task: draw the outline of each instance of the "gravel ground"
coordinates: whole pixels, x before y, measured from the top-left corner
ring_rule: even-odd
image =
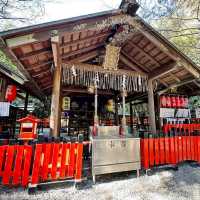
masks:
[[[151,176],[142,175],[137,179],[133,173],[129,174],[125,173],[110,175],[105,175],[97,178],[97,183],[93,186],[91,181],[87,181],[87,182],[81,190],[77,190],[71,185],[62,185],[56,188],[48,188],[40,190],[34,195],[28,195],[27,190],[17,189],[12,189],[0,188],[0,199],[5,200],[34,200],[38,199],[47,200],[52,200],[56,199],[61,200],[105,200],[113,200],[111,199],[120,200],[127,200],[131,199],[138,200],[148,200],[152,199],[157,200],[200,200],[200,167],[193,167],[188,164],[183,164],[185,165],[180,166],[178,171],[168,170],[158,171]]]

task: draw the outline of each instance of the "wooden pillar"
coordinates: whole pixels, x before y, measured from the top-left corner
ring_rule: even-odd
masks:
[[[155,134],[156,132],[156,128],[155,113],[154,99],[153,84],[153,80],[149,79],[151,80],[148,80],[148,102],[149,114],[150,130],[151,132]]]
[[[55,68],[54,71],[53,84],[52,93],[51,108],[50,123],[51,135],[54,137],[59,137],[60,135],[61,116],[61,91],[62,69],[62,65],[60,53],[59,38],[59,36],[55,36],[51,38],[52,49],[53,53],[54,63]]]
[[[133,134],[133,105],[131,101],[130,103],[130,121],[131,131]]]
[[[119,125],[119,121],[118,108],[118,100],[116,96],[115,101],[115,123],[117,127]]]
[[[6,84],[7,84],[5,79],[2,77],[0,77],[0,99],[1,103],[3,101],[5,101],[6,89]]]
[[[28,102],[29,94],[27,92],[26,94],[24,106],[24,113],[26,116],[27,112]]]

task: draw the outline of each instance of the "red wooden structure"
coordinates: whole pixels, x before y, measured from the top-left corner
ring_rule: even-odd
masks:
[[[37,126],[40,120],[33,116],[30,115],[26,117],[18,120],[21,124],[19,136],[19,138],[25,140],[29,140],[36,139],[37,137]]]
[[[27,145],[6,145],[0,146],[0,177],[2,177],[2,181],[1,181],[3,185],[15,186],[20,185],[24,187],[28,186],[29,183],[34,184],[38,184],[44,182],[58,180],[69,179],[67,178],[75,179],[76,182],[81,181],[82,173],[82,161],[83,143],[44,143],[42,144],[36,144],[35,146]]]

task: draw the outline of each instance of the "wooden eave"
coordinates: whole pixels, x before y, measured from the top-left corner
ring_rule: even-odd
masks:
[[[55,66],[51,40],[52,36],[59,35],[60,39],[59,44],[61,59],[63,63],[74,62],[86,63],[97,57],[101,54],[105,54],[105,47],[107,43],[108,37],[113,36],[113,25],[105,27],[101,29],[95,28],[95,24],[111,17],[122,17],[127,16],[119,9],[95,14],[47,23],[0,33],[0,36],[3,44],[2,48],[12,59],[14,58],[22,72],[30,82],[30,86],[35,92],[39,91],[38,95],[50,94],[53,80],[53,71]],[[182,87],[181,83],[187,80],[194,80],[190,82],[196,86],[197,86],[196,80],[197,82],[200,77],[200,72],[198,67],[186,56],[165,38],[140,18],[137,16],[132,18],[132,22],[129,23],[138,30],[127,40],[122,45],[119,63],[119,68],[142,73],[155,80],[161,88],[165,89],[177,85]],[[83,28],[84,24],[87,28]]]

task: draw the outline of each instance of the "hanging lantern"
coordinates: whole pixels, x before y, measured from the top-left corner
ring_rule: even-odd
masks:
[[[168,94],[166,97],[166,106],[167,108],[171,108],[171,98]]]
[[[172,107],[175,108],[176,106],[176,99],[174,95],[171,97],[171,99]]]
[[[179,97],[180,104],[180,108],[184,108],[185,106],[185,104],[184,97],[182,96]]]
[[[181,104],[180,100],[180,96],[175,97],[177,98],[176,102],[177,100],[177,108],[180,108],[181,107],[180,102]]]
[[[184,104],[185,108],[187,108],[189,103],[188,97],[184,97]]]
[[[162,107],[166,107],[166,96],[162,95],[160,98],[161,106]]]
[[[16,99],[17,91],[17,87],[14,85],[8,85],[6,92],[6,94],[5,99],[9,102],[11,102],[15,100]]]

